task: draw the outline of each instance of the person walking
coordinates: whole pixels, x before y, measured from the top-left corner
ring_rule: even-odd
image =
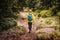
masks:
[[[33,14],[32,10],[29,10],[29,11],[26,16],[26,22],[28,22],[28,25],[29,33],[31,33],[32,23],[34,22],[35,18],[34,14]]]

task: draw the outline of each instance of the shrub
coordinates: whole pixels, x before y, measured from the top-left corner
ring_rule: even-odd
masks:
[[[18,14],[17,16],[18,12],[15,12],[11,15],[13,15],[13,18],[17,19],[18,18]]]
[[[57,11],[57,16],[59,16],[60,18],[60,10],[58,13]]]
[[[42,11],[40,10],[36,10],[35,13],[35,15],[40,15],[38,14]]]
[[[45,23],[50,24],[52,23],[52,20],[51,19],[47,19],[46,18]]]
[[[36,30],[40,29],[41,28],[42,28],[40,24],[36,27]]]
[[[41,17],[40,13],[39,15],[38,13],[38,17]]]
[[[55,30],[60,30],[60,25],[56,25],[55,27],[54,25]]]
[[[41,17],[48,17],[52,16],[52,11],[48,10],[42,10],[40,13]]]
[[[45,32],[45,31],[44,32],[40,30],[40,31],[36,32],[36,35],[38,40],[56,40],[57,39],[58,40],[60,38],[60,31],[59,30],[55,30],[53,31],[52,29],[51,32]],[[44,30],[44,29],[43,29]]]
[[[17,25],[16,20],[12,18],[3,18],[7,20],[5,20],[0,23],[1,24],[0,27],[0,31],[3,31],[8,29],[12,27]]]
[[[25,28],[22,26],[17,26],[15,33],[17,35],[22,35],[26,33],[26,28]]]
[[[40,40],[49,40],[47,39],[51,40],[51,36],[53,39],[53,35],[52,37],[53,34],[49,34],[44,32],[39,32],[37,35],[37,39]]]
[[[54,31],[52,34],[44,32],[38,32],[36,35],[38,40],[52,40],[56,37],[56,33]]]

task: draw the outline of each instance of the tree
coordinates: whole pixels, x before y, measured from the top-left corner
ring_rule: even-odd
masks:
[[[0,31],[6,29],[7,29],[13,26],[14,25],[16,25],[16,20],[15,22],[17,15],[16,11],[17,13],[18,11],[18,6],[17,8],[18,1],[16,0],[0,0]]]

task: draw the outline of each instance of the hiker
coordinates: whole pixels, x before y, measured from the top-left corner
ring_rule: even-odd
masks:
[[[29,10],[29,11],[26,16],[26,21],[28,22],[29,34],[31,32],[32,24],[33,23],[35,18],[33,14],[32,10]]]

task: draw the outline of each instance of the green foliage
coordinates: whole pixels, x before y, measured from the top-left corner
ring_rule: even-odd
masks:
[[[40,13],[39,15],[38,13],[38,17],[41,17]]]
[[[38,40],[40,40],[44,39],[45,40],[50,39],[50,40],[55,39],[59,39],[60,37],[60,31],[56,30],[54,32],[50,34],[51,33],[42,32],[38,32],[36,35]],[[51,38],[52,38],[53,39],[51,39]]]
[[[52,22],[52,20],[50,19],[46,19],[45,22],[47,24],[51,24]]]
[[[11,18],[5,18],[3,22],[0,22],[0,32],[8,29],[14,26],[16,26],[16,24],[17,24],[15,19]]]
[[[17,8],[18,1],[16,0],[0,0],[0,31],[6,30],[14,26],[15,25],[17,25],[16,21],[14,20],[16,20],[18,16],[17,17],[18,11],[18,6]]]
[[[54,29],[60,31],[60,25],[56,25],[55,27],[54,25]]]
[[[11,17],[15,14],[13,13],[18,11],[17,4],[18,1],[16,0],[1,0],[0,3],[0,10],[1,8],[0,14],[1,12],[0,17],[4,17],[2,18],[7,17]]]
[[[40,32],[36,34],[38,40],[44,39],[45,40],[50,39],[54,37],[54,36],[53,32],[52,34],[49,34],[44,32]]]
[[[36,27],[36,30],[38,30],[42,28],[40,24]]]
[[[38,9],[42,9],[45,10],[43,9],[48,9],[52,7],[53,6],[59,6],[60,5],[60,1],[58,0],[19,0],[19,5],[22,7],[20,8],[25,7],[33,8],[34,10]]]
[[[35,13],[40,13],[41,10],[35,10]]]
[[[58,13],[57,11],[57,16],[59,16],[60,18],[60,10]]]
[[[19,5],[21,9],[24,7],[28,7],[33,9],[33,11],[38,10],[51,10],[53,14],[53,15],[57,15],[56,14],[60,9],[60,1],[58,0],[19,0]],[[46,15],[51,15],[49,13]],[[37,14],[39,15],[41,14]],[[39,16],[39,17],[40,17],[41,16]],[[45,17],[45,16],[44,15],[44,17]]]
[[[16,31],[14,32],[17,36],[22,35],[26,33],[26,28],[22,26],[17,26]]]
[[[41,10],[35,10],[34,12],[36,16],[40,13]]]
[[[21,35],[26,33],[26,29],[24,28],[22,28],[20,32],[20,36]]]
[[[17,16],[18,12],[14,12],[12,15],[14,16],[11,16],[15,19],[19,18],[18,17],[18,14]]]
[[[41,17],[48,17],[52,16],[52,11],[48,10],[44,10],[40,12]]]

